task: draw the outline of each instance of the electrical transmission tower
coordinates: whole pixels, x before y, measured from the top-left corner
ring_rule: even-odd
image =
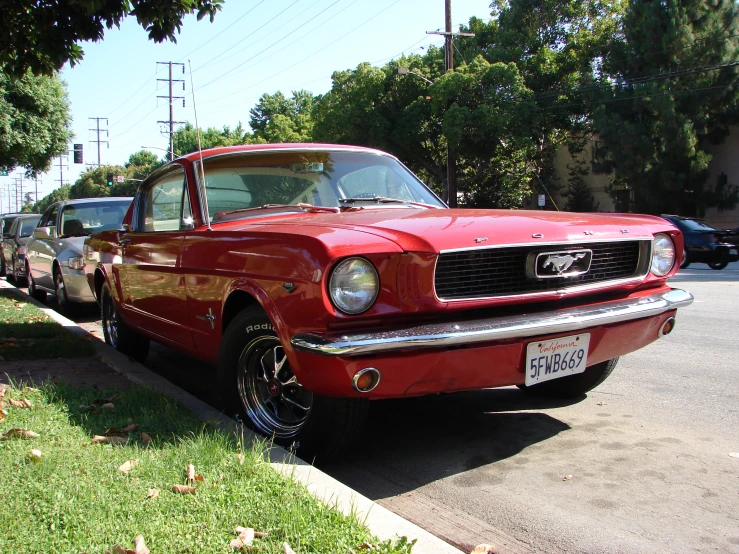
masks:
[[[97,165],[100,166],[101,164],[101,151],[100,147],[101,143],[105,143],[109,149],[109,140],[102,141],[100,138],[101,133],[105,133],[106,138],[109,138],[109,133],[108,129],[101,129],[100,124],[101,120],[105,122],[106,128],[108,124],[108,119],[99,117],[89,117],[88,119],[96,122],[96,127],[88,130],[96,132],[96,140],[92,140],[88,142],[97,143]]]
[[[182,90],[185,90],[185,79],[173,79],[173,66],[181,66],[182,75],[185,71],[185,63],[168,62],[157,62],[157,65],[168,65],[169,75],[168,79],[157,79],[158,83],[160,81],[168,82],[169,95],[165,96],[158,95],[157,98],[161,98],[168,99],[169,103],[169,120],[165,121],[158,121],[159,124],[166,124],[169,128],[167,132],[169,136],[169,159],[171,162],[174,158],[173,140],[174,136],[174,126],[186,123],[182,121],[174,121],[173,102],[176,99],[181,99],[183,108],[185,105],[185,96],[173,96],[173,83],[182,83]]]

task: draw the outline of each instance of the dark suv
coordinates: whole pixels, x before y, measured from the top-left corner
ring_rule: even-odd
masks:
[[[739,249],[736,243],[736,231],[718,229],[697,218],[672,215],[662,215],[663,218],[669,221],[682,231],[684,238],[684,250],[681,268],[686,268],[691,263],[705,263],[713,269],[718,270],[724,269],[729,263],[739,260]]]

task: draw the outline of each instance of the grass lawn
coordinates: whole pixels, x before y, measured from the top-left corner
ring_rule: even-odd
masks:
[[[93,355],[94,350],[89,337],[83,338],[72,333],[47,316],[35,306],[27,302],[10,290],[0,290],[0,358],[7,361],[23,359],[38,359],[64,357],[77,357]]]
[[[0,438],[13,429],[26,429],[39,435],[32,438],[10,437],[0,441],[0,553],[105,553],[117,545],[133,550],[135,538],[141,534],[152,554],[238,552],[228,545],[236,538],[235,527],[251,528],[268,535],[253,540],[253,547],[242,552],[281,553],[286,542],[296,554],[373,552],[410,554],[410,545],[405,541],[378,543],[360,523],[327,507],[290,479],[281,477],[268,466],[261,447],[244,448],[237,439],[214,430],[168,398],[140,387],[117,393],[45,384],[38,389],[10,387],[0,399],[6,415],[0,412]],[[93,436],[105,436],[106,432],[124,445],[94,443]],[[172,492],[173,485],[193,485],[194,495]],[[192,463],[196,480],[187,482],[187,467]],[[32,406],[19,407],[26,399]]]

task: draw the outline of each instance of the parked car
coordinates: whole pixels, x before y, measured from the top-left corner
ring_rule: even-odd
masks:
[[[106,342],[136,359],[145,359],[151,338],[216,366],[211,377],[219,388],[225,411],[239,416],[253,428],[307,456],[332,453],[345,446],[359,430],[370,400],[517,385],[530,394],[578,398],[602,382],[614,369],[618,357],[645,346],[674,329],[676,308],[692,303],[692,295],[665,283],[678,269],[684,241],[679,230],[659,217],[529,211],[450,209],[392,155],[366,148],[308,144],[272,144],[211,149],[191,154],[160,167],[142,183],[120,229],[97,233],[92,255],[100,256],[93,277]]]
[[[56,294],[58,305],[64,310],[71,310],[76,303],[95,303],[95,298],[90,289],[85,276],[82,249],[85,238],[93,232],[118,228],[131,202],[132,197],[105,197],[99,198],[66,200],[52,204],[43,213],[27,245],[27,269],[29,294],[38,299],[44,299],[48,293]]]
[[[8,279],[22,286],[26,284],[26,246],[40,218],[40,214],[24,214],[16,217],[13,222],[8,233],[3,235],[2,247],[3,263],[7,270]]]
[[[732,230],[720,230],[708,224],[699,218],[670,215],[662,215],[663,218],[671,222],[682,232],[684,239],[684,249],[680,268],[686,268],[691,263],[705,263],[714,270],[724,269],[728,264],[739,260],[739,249],[736,243],[736,233]]]
[[[15,218],[23,214],[18,213],[9,213],[0,215],[0,227],[2,231],[2,236],[4,239],[10,230]],[[6,271],[5,257],[2,242],[0,240],[0,276],[6,276]]]

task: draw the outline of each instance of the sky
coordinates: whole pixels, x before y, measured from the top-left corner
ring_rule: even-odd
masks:
[[[38,199],[59,186],[60,177],[71,185],[89,164],[98,164],[97,130],[99,117],[100,133],[100,164],[122,164],[143,146],[159,156],[165,156],[169,141],[159,121],[169,120],[169,109],[168,92],[169,61],[185,65],[173,65],[174,87],[173,96],[185,97],[174,101],[174,120],[195,122],[193,95],[200,127],[235,127],[240,122],[248,129],[249,111],[263,94],[281,91],[289,96],[292,91],[306,89],[317,95],[330,91],[332,72],[355,68],[364,61],[380,66],[403,54],[420,53],[431,44],[441,45],[444,37],[427,33],[445,28],[444,0],[226,0],[212,24],[207,18],[198,22],[195,16],[186,16],[176,44],[149,42],[147,34],[131,16],[122,22],[120,29],[107,30],[102,42],[81,44],[86,54],[76,67],[64,66],[61,76],[67,85],[73,120],[74,143],[83,144],[85,164],[74,164],[72,158],[55,159],[51,170],[38,179]],[[452,0],[453,31],[474,16],[487,21],[490,17],[490,0]],[[24,181],[24,190],[35,192],[35,183]],[[0,178],[0,186],[5,189],[5,183],[18,174]]]

